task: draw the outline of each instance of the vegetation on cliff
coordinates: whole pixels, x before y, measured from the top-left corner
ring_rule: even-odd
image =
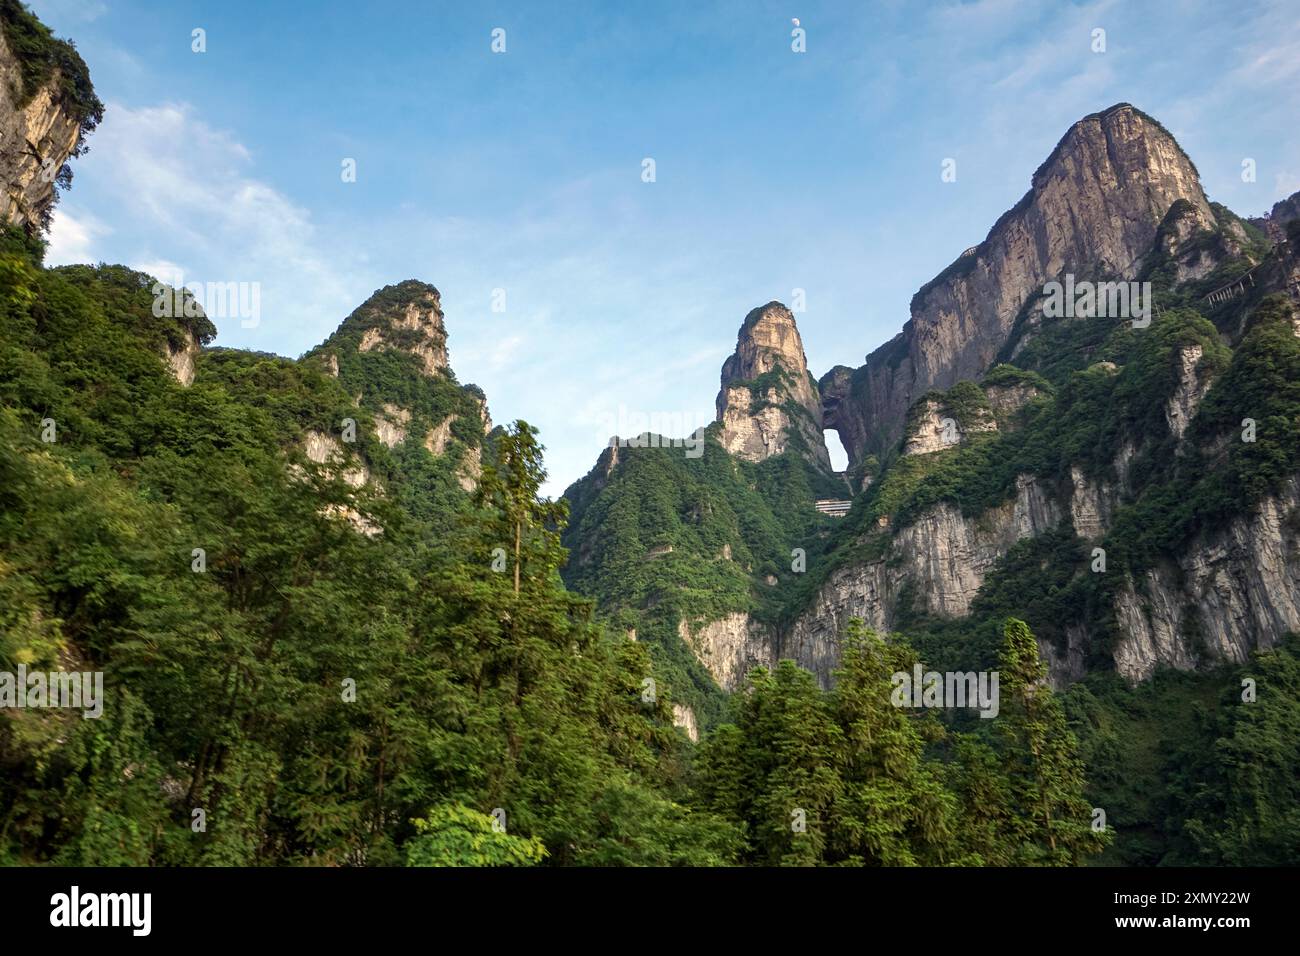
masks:
[[[87,66],[71,41],[55,38],[50,30],[34,16],[20,0],[0,0],[0,23],[6,44],[19,62],[21,88],[14,91],[16,105],[23,106],[53,79],[58,81],[57,97],[79,124],[83,140],[103,118],[104,106],[95,94]]]
[[[106,702],[101,720],[62,710],[0,710],[0,860],[10,863],[397,863],[447,857],[469,864],[475,828],[456,807],[501,812],[530,862],[539,843],[552,864],[622,859],[624,834],[641,833],[636,862],[722,862],[732,839],[730,827],[680,803],[683,739],[671,726],[666,699],[643,694],[651,666],[644,646],[606,636],[592,621],[590,603],[563,590],[555,571],[563,556],[553,533],[526,517],[528,552],[516,590],[513,574],[494,571],[494,550],[511,542],[501,527],[522,520],[506,503],[536,496],[537,472],[493,471],[477,504],[446,479],[444,494],[459,497],[458,520],[439,522],[439,532],[384,491],[383,447],[359,421],[358,452],[372,456],[373,484],[357,489],[301,455],[299,437],[356,408],[344,387],[311,364],[228,351],[199,355],[194,384],[184,389],[167,373],[161,352],[170,320],[154,319],[146,285],[118,269],[44,270],[21,235],[9,234],[0,263],[0,591],[5,595],[0,670],[73,668],[104,673]],[[383,528],[379,535],[357,533],[350,512]],[[508,449],[529,433],[523,424],[500,435]]]

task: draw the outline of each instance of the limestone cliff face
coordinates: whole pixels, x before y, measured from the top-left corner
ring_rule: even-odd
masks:
[[[903,456],[931,453],[945,450],[960,444],[970,435],[998,430],[998,426],[991,413],[980,415],[970,421],[960,422],[939,399],[925,399],[914,413],[904,441]]]
[[[828,427],[837,429],[853,461],[888,450],[900,437],[907,409],[926,391],[980,378],[1006,345],[1023,304],[1042,290],[1043,284],[1070,271],[1078,279],[1133,278],[1171,206],[1181,198],[1189,203],[1198,222],[1215,223],[1194,165],[1170,135],[1154,121],[1126,103],[1076,122],[1032,179],[1032,187],[1019,204],[1002,217],[982,243],[968,251],[915,295],[904,331],[870,355],[845,396],[843,376],[827,381]]]
[[[476,444],[466,450],[458,475],[458,481],[464,491],[471,492],[475,489],[482,474],[482,444]],[[479,401],[478,414],[484,442],[493,429],[493,425],[485,397]]]
[[[1159,665],[1188,669],[1220,661],[1242,663],[1255,648],[1271,646],[1276,637],[1300,628],[1300,524],[1300,480],[1292,479],[1281,494],[1263,500],[1253,514],[1241,516],[1220,532],[1200,535],[1183,555],[1167,561],[1127,585],[1114,606],[1122,637],[1113,654],[1117,670],[1132,682],[1148,678]]]
[[[411,417],[411,411],[391,403],[384,403],[383,410],[374,415],[374,424],[377,437],[388,447],[392,448],[405,440]]]
[[[168,343],[162,347],[162,357],[170,374],[184,387],[189,387],[195,378],[195,360],[201,350],[199,338],[191,332],[187,334],[183,342],[178,348]]]
[[[76,105],[67,91],[62,67],[55,67],[38,89],[25,89],[21,63],[5,40],[4,31],[0,29],[0,183],[3,220],[35,231],[43,228],[55,201],[56,183],[66,184],[69,173],[61,173],[66,162],[77,153],[86,120],[84,110]],[[67,54],[69,66],[84,75],[84,65],[73,51]],[[91,93],[96,122],[102,109]]]
[[[1252,274],[1252,279],[1260,294],[1279,293],[1286,295],[1300,306],[1300,242],[1288,241],[1275,245],[1272,255],[1261,264]],[[1238,337],[1245,328],[1246,311],[1242,308],[1238,326],[1234,331]],[[1296,333],[1300,337],[1300,310],[1297,310],[1295,320]]]
[[[1227,257],[1240,254],[1245,232],[1234,235],[1227,230],[1213,242],[1201,241],[1203,236],[1214,228],[1214,223],[1206,218],[1202,209],[1188,202],[1178,202],[1172,206],[1161,227],[1158,243],[1175,265],[1174,280],[1177,284],[1207,277]]]
[[[792,620],[774,629],[739,613],[706,625],[682,625],[681,634],[723,686],[734,690],[751,667],[788,657],[815,674],[827,686],[840,657],[840,636],[853,618],[883,633],[895,629],[903,617],[916,613],[941,618],[965,618],[989,576],[1016,543],[1066,525],[1085,543],[1085,551],[1104,540],[1117,515],[1139,490],[1132,485],[1132,465],[1160,435],[1137,435],[1120,441],[1109,468],[1089,471],[1076,463],[1056,483],[1021,473],[1008,500],[971,516],[947,501],[932,506],[896,527],[885,517],[862,533],[863,552],[879,556],[836,567],[806,606]],[[1112,593],[1107,617],[1114,622],[1114,641],[1107,653],[1119,674],[1132,682],[1147,679],[1158,667],[1196,669],[1222,662],[1244,662],[1252,650],[1271,646],[1286,632],[1300,628],[1300,475],[1282,490],[1217,530],[1198,534],[1177,554],[1134,577],[1125,577]],[[1173,352],[1176,375],[1163,409],[1170,436],[1181,441],[1213,381],[1203,367],[1201,346],[1188,344]],[[1102,633],[1081,622],[1064,627],[1061,645],[1039,641],[1054,686],[1067,686],[1096,664]],[[967,430],[956,430],[954,444],[938,439],[944,395],[917,404],[904,445],[912,455],[953,455],[975,430],[991,426],[967,404]],[[1030,386],[989,386],[985,391],[1003,423],[1006,413],[1034,397]]]
[[[830,461],[822,433],[821,401],[809,372],[802,342],[792,313],[780,303],[772,302],[750,312],[739,330],[736,351],[722,366],[720,393],[716,400],[717,419],[722,425],[719,441],[728,452],[750,461],[761,461],[794,447],[823,469],[830,471]]]
[[[922,514],[915,521],[891,532],[883,528],[875,533],[890,537],[882,557],[870,562],[845,566],[834,571],[810,604],[777,639],[776,657],[793,659],[827,685],[839,658],[839,635],[852,618],[859,618],[869,627],[883,632],[894,628],[905,593],[918,602],[916,610],[943,617],[964,617],[990,570],[1018,540],[1043,533],[1059,524],[1064,512],[1054,495],[1030,475],[1019,477],[1013,499],[976,517],[964,517],[956,506],[943,502]]]
[[[768,628],[751,620],[747,613],[738,612],[710,622],[690,622],[685,620],[679,621],[678,634],[706,668],[720,687],[730,691],[738,689],[748,671],[757,666],[771,666],[775,659],[772,633]]]
[[[695,714],[691,707],[680,704],[673,704],[673,720],[674,726],[681,727],[692,742],[699,742],[699,732]]]
[[[1166,403],[1165,416],[1171,432],[1175,438],[1181,439],[1197,409],[1212,383],[1210,377],[1202,374],[1198,367],[1204,352],[1200,345],[1188,345],[1177,352],[1178,366],[1178,382],[1175,392]]]
[[[352,449],[347,449],[333,436],[317,430],[310,430],[303,436],[301,449],[306,458],[315,464],[322,465],[327,473],[339,477],[353,489],[360,489],[372,484],[372,474],[364,459]],[[348,522],[359,532],[371,537],[378,535],[383,530],[355,508],[347,505],[330,504],[323,509],[323,513]],[[290,468],[291,473],[301,475],[302,471],[298,465],[292,464]]]
[[[349,486],[356,488],[362,487],[370,481],[371,475],[368,466],[356,456],[347,452],[336,438],[323,432],[312,430],[305,435],[303,441],[303,451],[308,460],[335,469]]]
[[[824,428],[834,428],[851,458],[851,464],[857,463],[864,456],[864,450],[871,446],[867,432],[867,422],[864,416],[855,413],[852,407],[855,371],[847,366],[838,365],[823,375],[817,384],[822,406],[822,419]]]
[[[964,617],[990,570],[1019,539],[1038,535],[1067,519],[1081,538],[1095,542],[1106,532],[1124,494],[1120,485],[1086,480],[1081,470],[1073,467],[1069,485],[1051,488],[1028,476],[1020,476],[1013,501],[970,518],[951,505],[940,504],[893,533],[880,559],[838,568],[809,605],[782,633],[755,637],[764,646],[756,655],[794,659],[828,684],[839,657],[839,635],[852,618],[860,618],[870,627],[886,632],[894,627],[905,595],[917,602],[916,610],[941,617]],[[1300,476],[1296,476],[1283,489],[1219,531],[1198,535],[1177,558],[1168,558],[1135,579],[1126,579],[1114,600],[1113,614],[1119,638],[1110,655],[1119,674],[1134,683],[1148,678],[1159,666],[1194,669],[1222,662],[1244,662],[1252,650],[1270,647],[1283,635],[1300,627]],[[1066,647],[1039,642],[1054,685],[1063,686],[1083,676],[1088,652],[1097,635],[1078,624],[1066,629]]]

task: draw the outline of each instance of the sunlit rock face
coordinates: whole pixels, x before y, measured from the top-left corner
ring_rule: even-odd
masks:
[[[1129,104],[1121,104],[1075,123],[1036,174],[1027,195],[996,223],[985,240],[962,255],[913,297],[910,319],[896,338],[872,353],[851,381],[842,374],[822,380],[824,395],[836,409],[827,426],[836,429],[855,464],[868,454],[882,454],[900,438],[909,406],[928,391],[948,388],[960,380],[976,380],[989,369],[1007,344],[1022,306],[1041,292],[1044,284],[1069,271],[1079,279],[1135,276],[1167,213],[1180,198],[1189,204],[1189,223],[1208,228],[1216,222],[1191,161],[1167,130]]]
[[[806,357],[793,314],[779,302],[772,302],[749,313],[738,334],[736,352],[723,363],[716,419],[723,425],[719,441],[728,452],[750,461],[761,461],[793,448],[827,471],[831,468],[822,432],[821,398],[808,371]]]
[[[55,175],[76,149],[80,135],[80,121],[62,101],[58,71],[25,102],[20,104],[18,93],[21,89],[21,66],[0,32],[0,186],[2,190],[3,220],[33,229],[39,228],[55,197]]]

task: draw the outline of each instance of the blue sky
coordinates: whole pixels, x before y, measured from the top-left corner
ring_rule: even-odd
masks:
[[[261,324],[219,321],[218,344],[298,355],[323,339],[376,288],[414,276],[440,289],[458,378],[484,387],[496,422],[523,417],[542,429],[554,495],[591,468],[613,419],[643,413],[710,421],[721,365],[749,308],[805,290],[806,309],[797,316],[813,374],[862,358],[903,326],[912,292],[973,243],[1025,192],[1031,174],[1074,120],[1122,100],[1161,119],[1195,159],[1210,197],[1253,216],[1300,187],[1300,22],[1293,2],[1115,2],[897,2],[409,3],[121,2],[117,0],[35,0],[30,5],[55,32],[77,42],[108,111],[55,218],[49,262],[112,261],[187,281],[260,282]],[[793,17],[806,29],[806,53],[791,51]],[[191,52],[193,29],[206,30],[207,52]],[[357,182],[342,182],[343,159],[356,159]],[[506,53],[491,52],[493,29],[505,29]],[[945,158],[957,160],[956,182],[940,180]],[[1242,182],[1242,159],[1255,159],[1256,182]],[[655,159],[656,182],[642,182],[644,158]],[[1095,28],[1106,30],[1106,52],[1092,51]],[[505,312],[492,311],[494,289],[505,289]]]

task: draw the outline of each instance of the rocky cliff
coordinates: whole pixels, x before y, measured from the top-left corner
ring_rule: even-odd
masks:
[[[639,626],[645,639],[676,645],[723,690],[737,690],[751,669],[790,658],[828,684],[838,663],[840,636],[851,619],[908,636],[931,664],[990,666],[1001,622],[1011,615],[1030,622],[1058,687],[1102,668],[1139,682],[1161,667],[1203,668],[1273,646],[1300,623],[1300,447],[1292,439],[1300,405],[1300,311],[1292,306],[1300,292],[1300,265],[1289,241],[1275,244],[1229,209],[1206,201],[1191,161],[1158,122],[1123,104],[1077,122],[1035,174],[1030,192],[973,248],[916,295],[905,331],[856,370],[837,365],[812,386],[794,317],[777,302],[749,313],[723,371],[715,435],[725,454],[694,475],[643,462],[635,475],[613,451],[569,494],[579,526],[569,534],[571,583]],[[818,525],[786,520],[806,503],[796,495],[777,495],[760,508],[725,509],[771,480],[751,469],[786,468],[792,451],[825,471],[821,426],[835,427],[855,460],[854,506],[848,516]],[[1155,304],[1149,325],[1135,326],[1128,315],[1053,316],[1038,306],[1045,283],[1072,275],[1076,280],[1150,282]],[[773,528],[764,552],[735,549],[759,525]],[[1243,418],[1269,424],[1258,440],[1243,438]],[[812,497],[844,496],[814,484]]]
[[[439,292],[433,285],[415,280],[408,280],[376,291],[340,324],[336,332],[306,357],[342,383],[368,417],[379,442],[396,453],[404,453],[408,444],[454,463],[455,481],[466,491],[474,488],[481,470],[481,448],[491,425],[484,394],[474,385],[459,385],[449,364],[446,329]]]
[[[1280,242],[1286,238],[1287,225],[1300,218],[1300,192],[1296,192],[1290,196],[1276,203],[1265,216],[1249,219],[1251,223],[1262,230],[1274,242]]]
[[[83,140],[102,118],[103,106],[95,96],[85,64],[70,43],[58,40],[15,0],[1,0],[0,5],[0,186],[4,220],[35,232],[46,227],[56,199],[56,186],[67,187],[73,177],[67,161],[84,150]]]
[[[1201,534],[1182,554],[1169,556],[1125,586],[1114,603],[1120,637],[1112,654],[1117,671],[1131,681],[1145,680],[1160,666],[1190,669],[1223,661],[1243,663],[1256,648],[1273,646],[1282,635],[1300,628],[1300,483],[1293,477],[1279,494],[1267,497],[1253,513],[1244,513],[1224,528]]]
[[[448,367],[447,336],[438,290],[431,285],[413,279],[377,291],[350,315],[325,345],[350,348],[360,353],[390,351],[410,355],[417,359],[420,369],[427,375],[432,376]]]
[[[886,542],[881,557],[863,564],[849,564],[833,571],[808,608],[776,636],[778,657],[794,659],[828,685],[839,658],[839,636],[852,618],[861,619],[867,626],[882,632],[895,630],[901,615],[919,612],[938,618],[958,618],[969,614],[973,602],[991,571],[1017,542],[1055,528],[1062,518],[1062,507],[1033,476],[1019,476],[1015,498],[976,517],[966,517],[950,502],[937,505],[898,530],[878,532]]]
[[[1300,309],[1275,291],[1276,275],[1290,268],[1290,252],[1283,246],[1258,265],[1258,285],[1210,309],[1214,323],[1191,308],[1170,310],[1141,332],[1118,326],[1101,349],[1115,359],[1061,373],[1051,395],[1000,366],[983,383],[989,409],[1021,407],[1017,418],[996,412],[991,428],[968,383],[922,398],[909,414],[902,455],[858,506],[859,518],[825,568],[815,592],[786,624],[759,638],[765,656],[792,658],[827,682],[839,657],[838,637],[852,617],[880,630],[960,634],[959,644],[978,640],[982,625],[1012,612],[1032,621],[1055,684],[1066,685],[1094,667],[1113,669],[1130,682],[1145,680],[1161,667],[1195,669],[1246,661],[1252,651],[1273,647],[1300,624],[1300,454],[1293,437],[1300,406]],[[1200,292],[1218,279],[1176,281],[1164,293],[1170,301],[1205,302]],[[1228,348],[1215,322],[1247,331]],[[1261,438],[1255,427],[1267,417],[1271,435]],[[1231,265],[1239,276],[1250,259]]]
[[[728,452],[750,461],[762,461],[792,448],[822,469],[830,471],[830,459],[823,439],[821,399],[809,371],[800,336],[792,313],[781,303],[771,302],[750,312],[739,330],[735,352],[722,366],[720,391],[716,401],[717,419],[722,425],[719,441]]]
[[[1041,291],[1044,284],[1066,273],[1094,281],[1136,275],[1163,219],[1176,200],[1187,200],[1203,223],[1214,224],[1214,215],[1201,188],[1195,166],[1161,124],[1126,103],[1076,122],[1034,175],[1029,192],[994,225],[984,242],[968,250],[913,297],[910,319],[897,337],[868,356],[866,365],[850,378],[842,373],[822,382],[827,427],[837,429],[853,461],[888,451],[901,435],[906,411],[924,392],[981,376],[995,361],[1008,341],[1023,305]]]
[[[1081,538],[1101,539],[1111,520],[1111,509],[1120,492],[1114,486],[1093,487],[1081,481],[1063,494],[1022,475],[1015,499],[1003,506],[968,518],[952,505],[942,503],[891,535],[884,554],[873,562],[847,564],[833,572],[806,609],[786,628],[756,635],[757,649],[731,649],[730,660],[792,658],[828,685],[839,658],[839,635],[853,617],[880,631],[894,630],[902,614],[922,613],[945,620],[966,617],[986,580],[1016,543],[1056,527],[1064,515]],[[1300,630],[1300,502],[1294,477],[1282,493],[1266,498],[1254,513],[1245,513],[1225,527],[1198,535],[1181,554],[1164,557],[1152,568],[1124,580],[1105,612],[1113,616],[1115,640],[1107,655],[1115,670],[1132,683],[1147,679],[1160,667],[1187,669],[1246,661],[1251,651],[1275,645],[1287,632]],[[1064,642],[1039,641],[1054,684],[1061,687],[1083,676],[1103,631],[1082,621],[1061,622]],[[920,607],[903,606],[914,599]]]

